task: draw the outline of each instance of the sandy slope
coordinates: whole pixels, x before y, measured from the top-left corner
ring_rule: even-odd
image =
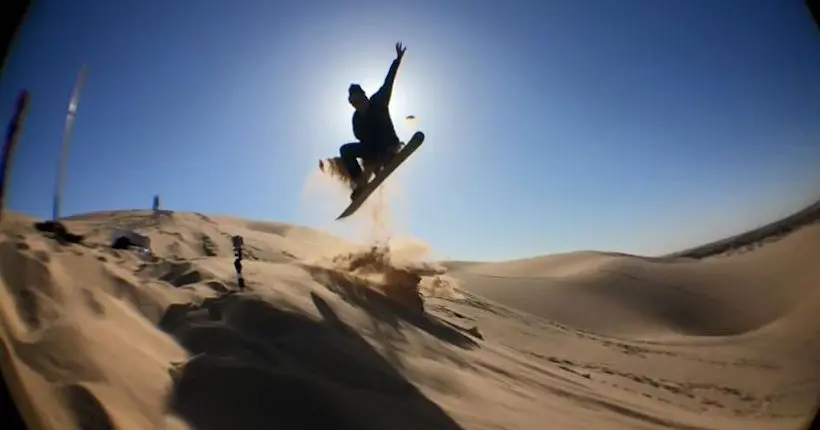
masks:
[[[812,412],[818,390],[820,340],[814,323],[820,301],[820,225],[805,226],[780,240],[742,254],[699,260],[680,258],[656,259],[587,252],[492,264],[457,263],[449,273],[406,250],[362,249],[337,238],[302,227],[177,212],[157,219],[144,212],[108,212],[75,217],[66,226],[89,237],[82,245],[61,245],[31,228],[31,220],[7,215],[0,226],[0,302],[3,374],[24,414],[47,428],[115,428],[460,429],[754,429],[797,428]],[[108,234],[119,225],[150,235],[156,256],[147,262],[134,252],[108,249]],[[230,235],[245,237],[247,291],[237,292]],[[414,310],[417,283],[425,295],[426,315]]]

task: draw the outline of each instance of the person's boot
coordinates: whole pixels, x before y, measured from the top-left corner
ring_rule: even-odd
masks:
[[[387,164],[400,152],[404,145],[404,142],[399,142],[387,148],[383,164]]]
[[[352,191],[350,196],[351,200],[355,200],[358,195],[364,188],[368,183],[366,175],[360,175],[359,177],[351,181],[352,185]]]
[[[398,142],[397,144],[386,148],[380,158],[378,162],[378,166],[374,173],[381,171],[384,167],[392,161],[395,156],[397,156],[403,146],[403,142]]]

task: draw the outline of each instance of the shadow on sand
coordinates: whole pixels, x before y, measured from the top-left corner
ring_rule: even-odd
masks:
[[[407,323],[443,341],[464,349],[472,349],[478,347],[478,343],[465,333],[465,329],[438,319],[418,310],[409,308],[366,286],[360,281],[342,272],[318,267],[305,267],[316,282],[338,295],[346,302],[361,309],[374,318],[397,330],[401,323]],[[412,294],[418,294],[415,289]]]
[[[198,429],[280,428],[295,429],[432,429],[457,430],[462,428],[437,405],[426,397],[394,368],[366,341],[337,317],[332,307],[315,293],[312,299],[325,320],[317,321],[299,312],[282,309],[249,295],[237,294],[205,301],[201,306],[172,305],[158,325],[173,336],[193,355],[192,359],[172,372],[175,382],[174,392],[170,401],[172,410]]]
[[[9,363],[2,362],[0,366],[0,378],[2,378],[2,387],[0,387],[0,420],[3,424],[3,428],[16,429],[22,429],[26,428],[25,424],[19,409],[14,400],[8,380],[14,380],[17,375],[7,375],[6,372],[10,371],[10,366],[5,365]],[[9,355],[9,351],[6,345],[0,339],[0,360],[10,359]]]

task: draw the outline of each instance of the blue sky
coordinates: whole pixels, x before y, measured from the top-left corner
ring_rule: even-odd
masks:
[[[503,259],[582,249],[614,250],[646,254],[667,252],[736,233],[797,209],[820,196],[820,34],[802,0],[689,1],[630,0],[493,2],[489,1],[229,1],[201,0],[196,2],[43,0],[34,4],[1,78],[0,115],[9,119],[17,92],[26,87],[33,99],[13,168],[9,204],[13,210],[50,217],[62,129],[71,90],[82,63],[88,71],[71,140],[63,215],[100,210],[150,207],[152,196],[159,191],[167,208],[298,223],[349,236],[358,235],[365,220],[332,221],[345,205],[344,197],[329,197],[306,185],[316,173],[317,158],[336,155],[339,145],[353,139],[345,90],[351,82],[360,82],[369,93],[376,90],[395,55],[393,44],[402,39],[408,50],[398,75],[392,109],[398,132],[406,139],[418,127],[427,133],[427,142],[391,177],[391,220],[395,233],[423,239],[441,257],[459,259]],[[418,118],[413,124],[402,119],[411,114]]]

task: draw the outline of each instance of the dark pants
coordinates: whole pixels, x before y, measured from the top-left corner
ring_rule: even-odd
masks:
[[[384,157],[388,151],[369,145],[364,144],[360,142],[345,143],[340,148],[340,155],[343,162],[344,166],[351,178],[355,181],[359,180],[363,173],[357,158],[361,158],[364,162],[372,162]]]

